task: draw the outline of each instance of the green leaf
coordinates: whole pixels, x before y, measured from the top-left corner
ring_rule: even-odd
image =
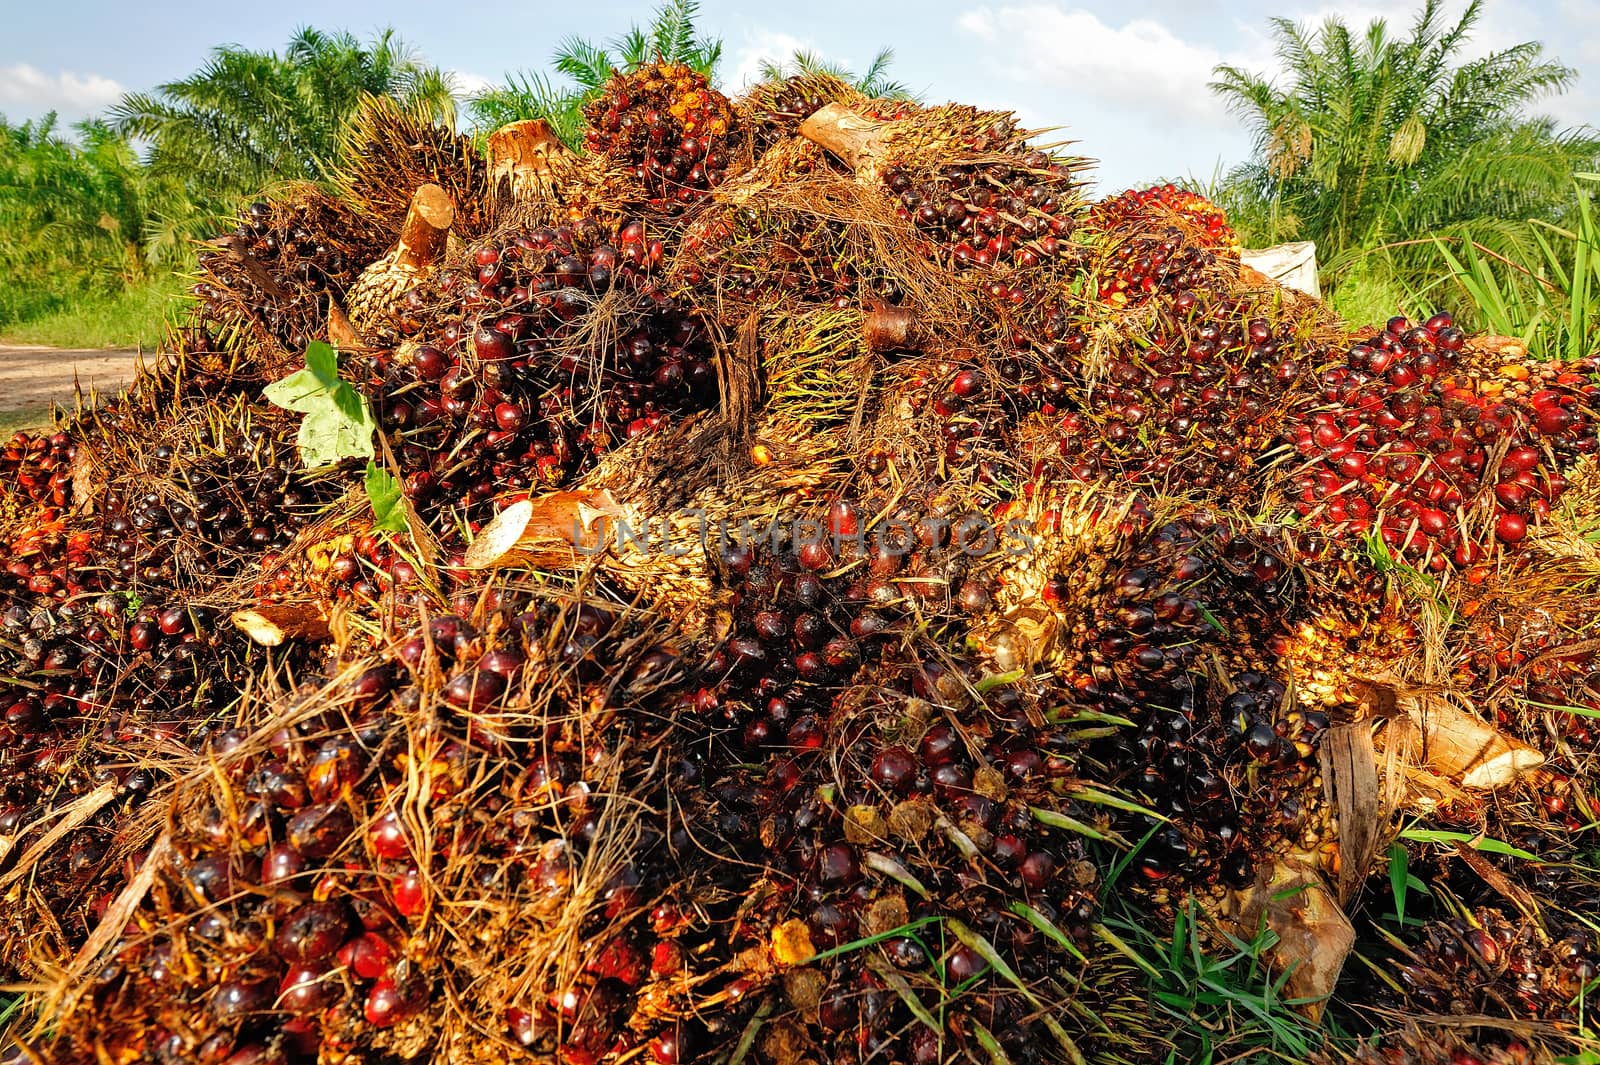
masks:
[[[1412,828],[1401,831],[1400,837],[1418,842],[1435,843],[1464,843],[1485,853],[1499,854],[1529,861],[1540,861],[1537,856],[1500,840],[1484,837],[1480,837],[1464,832]]]
[[[985,694],[997,688],[1013,684],[1022,679],[1025,674],[1023,670],[1019,669],[997,674],[991,674],[980,679],[975,685],[975,689],[981,694]]]
[[[298,432],[297,441],[303,464],[311,468],[327,465],[348,458],[372,459],[374,455],[373,437],[377,427],[365,398],[354,387],[337,377],[337,355],[327,343],[316,342],[307,347],[305,368],[267,386],[262,393],[272,403],[305,415]]]
[[[308,345],[305,356],[306,368],[327,388],[332,389],[339,384],[337,368],[337,356],[334,350],[327,342],[313,341]]]
[[[1013,901],[1008,905],[1011,912],[1023,917],[1036,929],[1080,962],[1087,964],[1088,959],[1084,956],[1079,947],[1048,918],[1038,910],[1021,901]]]
[[[1091,932],[1105,943],[1126,957],[1141,969],[1152,979],[1158,981],[1162,979],[1161,972],[1108,927],[1102,923],[1097,922],[1091,926]]]
[[[1142,815],[1163,823],[1170,823],[1170,818],[1141,804],[1105,792],[1086,784],[1077,784],[1068,787],[1067,794],[1078,801],[1104,806]]]
[[[306,415],[297,434],[297,443],[305,466],[313,468],[331,464],[345,458],[372,458],[375,454],[372,441],[372,425],[369,418],[360,423],[353,423],[336,407],[330,404]]]
[[[369,460],[365,480],[365,489],[374,513],[373,530],[400,533],[408,528],[404,506],[402,500],[403,496],[399,481],[384,468]]]
[[[1397,921],[1403,927],[1408,883],[1408,853],[1403,844],[1396,842],[1389,847],[1389,869],[1392,889],[1395,901]]]
[[[315,373],[308,368],[291,374],[267,386],[263,391],[263,396],[271,403],[296,412],[309,413],[317,409],[326,402],[327,388],[318,379]]]

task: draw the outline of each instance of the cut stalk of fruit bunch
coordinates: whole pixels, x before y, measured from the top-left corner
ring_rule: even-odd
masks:
[[[393,343],[410,330],[405,327],[403,302],[410,291],[426,281],[432,269],[444,255],[455,216],[455,206],[442,187],[426,183],[416,190],[393,247],[384,257],[365,269],[345,295],[345,307],[351,324],[362,337]]]

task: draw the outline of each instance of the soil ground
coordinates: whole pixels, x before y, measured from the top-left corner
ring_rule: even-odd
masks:
[[[50,403],[71,405],[75,378],[87,394],[91,386],[102,394],[111,394],[132,379],[136,362],[136,352],[120,350],[64,350],[44,347],[0,346],[0,427],[7,430],[41,424],[47,421]]]

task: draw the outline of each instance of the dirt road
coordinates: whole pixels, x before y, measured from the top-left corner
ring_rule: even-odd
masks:
[[[84,350],[66,350],[38,347],[16,347],[0,346],[0,415],[42,410],[52,402],[71,404],[75,375],[86,391],[92,385],[102,393],[113,393],[132,378],[135,365],[135,353],[130,351]]]

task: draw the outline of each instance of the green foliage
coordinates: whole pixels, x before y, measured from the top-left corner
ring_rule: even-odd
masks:
[[[1286,76],[1282,86],[1234,66],[1218,66],[1213,87],[1244,120],[1254,136],[1254,160],[1229,173],[1219,196],[1248,245],[1258,246],[1293,239],[1316,240],[1325,279],[1335,287],[1354,263],[1373,254],[1377,267],[1415,287],[1433,260],[1427,248],[1411,243],[1437,234],[1471,238],[1502,251],[1523,237],[1506,219],[1554,216],[1566,202],[1574,175],[1600,159],[1600,141],[1592,130],[1559,131],[1553,120],[1528,113],[1537,100],[1568,88],[1576,76],[1574,69],[1542,59],[1542,44],[1527,41],[1467,62],[1458,58],[1481,14],[1481,0],[1475,0],[1451,23],[1440,0],[1427,0],[1407,36],[1396,36],[1381,18],[1359,35],[1335,15],[1314,31],[1283,18],[1272,22]]]
[[[173,262],[148,245],[149,221],[176,202],[177,190],[153,177],[143,166],[127,140],[101,121],[86,121],[74,127],[75,136],[63,136],[53,114],[13,126],[0,117],[0,329],[83,303],[92,302],[149,282],[152,271]]]
[[[1155,1007],[1172,1018],[1174,1049],[1170,1062],[1220,1063],[1228,1061],[1305,1060],[1334,1033],[1323,1030],[1293,1008],[1301,1003],[1282,995],[1287,974],[1274,977],[1266,961],[1278,937],[1264,926],[1247,939],[1221,928],[1202,928],[1205,919],[1192,899],[1176,915],[1170,939],[1158,933],[1145,915],[1131,912],[1109,917],[1095,932],[1135,961],[1151,980],[1150,994]],[[1226,944],[1226,952],[1219,955],[1206,949],[1206,941]]]
[[[874,98],[901,99],[913,100],[917,98],[904,83],[889,77],[888,70],[893,61],[894,53],[892,48],[884,47],[877,52],[863,74],[857,75],[841,64],[826,60],[815,53],[804,50],[796,51],[787,61],[779,63],[764,60],[759,71],[764,81],[779,81],[794,76],[813,74],[827,74],[849,83],[865,95]]]
[[[1531,250],[1503,255],[1471,239],[1452,244],[1443,238],[1435,238],[1434,245],[1450,276],[1471,301],[1484,328],[1496,334],[1520,338],[1530,351],[1543,358],[1574,360],[1600,352],[1600,228],[1590,190],[1579,185],[1564,225],[1536,218],[1525,224]],[[1600,175],[1580,174],[1585,181],[1600,181]]]
[[[154,174],[182,180],[197,203],[235,202],[281,180],[325,180],[337,164],[340,135],[366,94],[392,96],[411,107],[421,107],[441,122],[454,122],[454,102],[448,77],[423,63],[391,30],[384,30],[365,46],[347,32],[327,33],[308,27],[296,32],[282,55],[230,46],[218,47],[200,70],[185,78],[159,86],[154,92],[128,94],[111,111],[111,123],[118,132],[151,142],[147,163]]]
[[[1349,323],[1358,325],[1383,322],[1401,309],[1422,309],[1426,296],[1409,291],[1392,273],[1370,258],[1356,262],[1342,274],[1337,285],[1326,295],[1326,301],[1333,311]]]
[[[547,74],[527,71],[509,74],[504,84],[490,87],[470,98],[467,107],[475,127],[487,131],[513,121],[543,119],[568,147],[580,150],[585,128],[582,106],[597,95],[613,72],[629,73],[655,61],[684,64],[711,78],[722,58],[722,40],[699,34],[696,22],[699,13],[697,0],[669,0],[655,12],[648,26],[632,25],[627,32],[602,45],[576,35],[561,42],[552,60],[556,72],[567,80],[560,85]]]
[[[297,444],[304,465],[309,468],[321,467],[348,458],[374,458],[373,437],[376,426],[364,397],[351,385],[338,377],[336,353],[328,344],[318,341],[307,346],[305,368],[267,386],[263,392],[263,397],[275,405],[304,414],[297,436]]]
[[[533,119],[543,119],[549,124],[553,133],[570,148],[577,149],[582,147],[585,123],[581,108],[587,98],[583,90],[558,85],[545,73],[519,72],[508,75],[503,84],[488,87],[470,99],[467,107],[475,126],[484,131],[491,131],[512,122]]]
[[[373,531],[404,533],[408,528],[401,487],[397,479],[388,471],[378,465],[375,460],[368,460],[364,483],[365,490],[374,513]]]
[[[58,299],[47,306],[25,306],[17,321],[0,325],[0,339],[8,343],[74,349],[126,348],[154,351],[162,338],[165,321],[177,315],[189,300],[185,279],[173,273],[158,273],[143,283],[109,292],[94,289]],[[42,295],[38,290],[29,291],[18,288],[11,291],[26,297]]]
[[[191,242],[223,229],[241,202],[286,179],[324,180],[338,164],[341,135],[364,97],[388,94],[444,123],[453,122],[455,104],[449,77],[424,63],[388,29],[364,45],[349,33],[305,29],[295,35],[282,55],[230,46],[218,47],[200,71],[148,93],[128,94],[103,118],[80,123],[64,136],[52,115],[13,127],[0,117],[0,330],[96,305],[170,276],[192,263]],[[145,341],[160,325],[154,316],[130,330]],[[134,143],[148,143],[142,158]]]
[[[1395,907],[1394,913],[1389,915],[1403,929],[1406,924],[1406,905],[1409,895],[1413,892],[1425,895],[1432,894],[1427,884],[1409,870],[1409,853],[1403,843],[1396,841],[1390,845],[1388,852],[1390,885]],[[1420,920],[1413,917],[1412,924],[1420,924]]]

